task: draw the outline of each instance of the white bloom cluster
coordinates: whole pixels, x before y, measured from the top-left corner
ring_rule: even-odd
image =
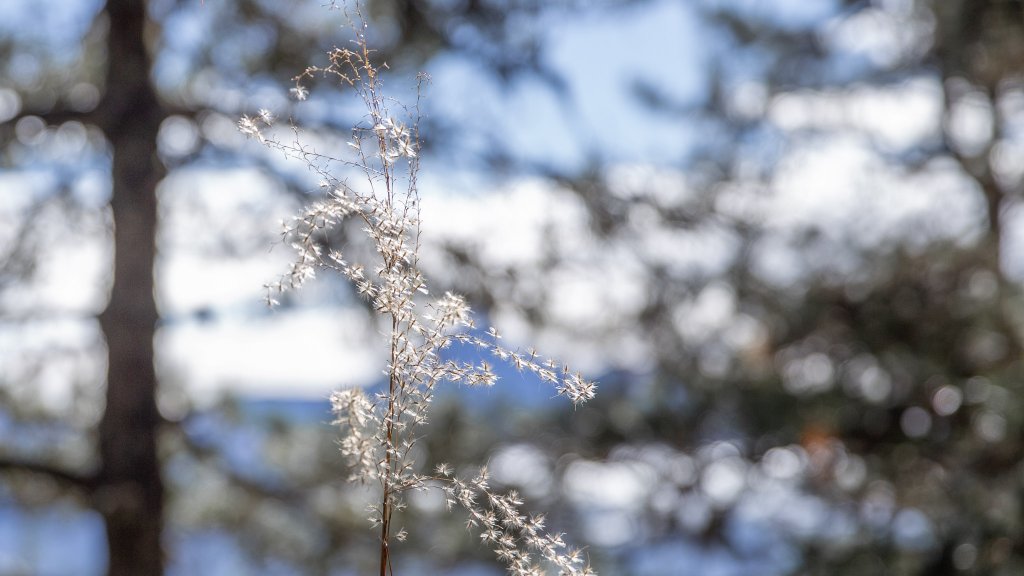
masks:
[[[403,540],[407,533],[392,526],[393,514],[404,507],[402,493],[440,483],[450,505],[459,504],[469,512],[469,525],[479,529],[482,541],[493,547],[512,575],[543,574],[538,559],[558,568],[560,575],[592,574],[577,550],[567,550],[561,536],[546,533],[544,516],[527,516],[518,511],[522,503],[516,493],[498,494],[489,490],[486,468],[470,481],[459,480],[443,464],[432,477],[419,473],[414,456],[420,426],[426,423],[436,385],[443,382],[492,387],[499,379],[489,362],[470,363],[442,359],[442,351],[457,342],[474,346],[495,359],[534,374],[577,405],[594,397],[596,385],[550,359],[540,359],[535,351],[512,351],[499,344],[501,337],[493,328],[481,337],[474,327],[472,311],[463,297],[449,292],[432,299],[418,262],[420,223],[416,176],[418,169],[418,115],[410,113],[411,125],[398,120],[388,111],[388,101],[381,96],[378,71],[369,61],[365,39],[359,35],[356,50],[332,50],[330,67],[310,68],[297,78],[293,96],[302,101],[308,94],[301,81],[316,74],[333,75],[353,88],[367,106],[369,125],[355,128],[348,152],[354,159],[337,158],[314,151],[299,141],[287,142],[263,134],[262,128],[272,125],[275,119],[271,111],[261,110],[256,117],[242,116],[238,129],[271,149],[301,160],[322,177],[327,196],[283,225],[282,237],[297,253],[287,273],[266,286],[268,304],[275,305],[280,294],[300,287],[323,268],[340,273],[390,326],[386,389],[373,395],[359,388],[336,392],[331,399],[337,423],[342,429],[341,451],[353,468],[352,481],[379,483],[382,491],[381,504],[372,508],[370,522],[381,530],[382,568],[390,565],[390,539]],[[349,262],[341,250],[330,248],[331,233],[346,219],[359,221],[374,250],[369,262]],[[336,177],[330,168],[338,164],[362,171],[370,186],[357,190]]]

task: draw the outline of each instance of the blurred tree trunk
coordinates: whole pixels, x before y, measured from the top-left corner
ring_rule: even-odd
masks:
[[[112,147],[112,209],[114,224],[114,280],[110,300],[100,319],[109,354],[105,411],[99,427],[100,470],[96,480],[95,505],[105,520],[108,543],[110,576],[146,576],[162,574],[164,560],[161,542],[164,491],[157,454],[157,436],[161,420],[155,402],[156,384],[153,341],[158,314],[155,304],[153,270],[156,252],[157,202],[155,190],[165,171],[156,154],[156,136],[165,113],[149,80],[151,61],[145,45],[146,6],[143,0],[108,0],[105,11],[108,21],[106,90],[97,112],[98,122]]]

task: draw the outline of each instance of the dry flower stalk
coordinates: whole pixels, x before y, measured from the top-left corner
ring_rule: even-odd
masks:
[[[411,109],[382,95],[381,69],[373,65],[365,34],[367,24],[358,7],[349,16],[354,48],[332,49],[327,67],[310,67],[296,77],[290,94],[299,101],[310,96],[305,83],[317,77],[332,77],[354,90],[366,107],[365,121],[354,128],[344,156],[326,155],[303,143],[298,129],[292,125],[292,140],[280,140],[276,135],[274,114],[267,110],[239,119],[238,130],[270,149],[301,161],[320,176],[326,198],[310,206],[283,227],[282,236],[297,252],[288,272],[266,287],[268,305],[276,305],[279,294],[299,288],[324,268],[342,274],[388,325],[389,357],[385,368],[387,388],[371,395],[359,387],[335,392],[330,401],[343,435],[339,445],[353,472],[350,481],[379,484],[381,501],[370,509],[369,522],[380,531],[380,576],[392,572],[391,542],[405,540],[405,530],[394,528],[395,512],[405,507],[402,495],[411,489],[443,489],[449,509],[458,506],[468,512],[467,527],[479,531],[480,540],[491,547],[513,575],[545,574],[544,564],[564,575],[593,574],[580,550],[568,548],[560,534],[546,533],[544,515],[525,515],[519,510],[523,503],[514,491],[502,494],[491,490],[486,466],[471,479],[458,478],[446,463],[438,466],[432,475],[420,472],[413,455],[420,427],[426,423],[435,388],[441,382],[490,387],[499,379],[488,362],[473,364],[444,358],[441,352],[455,343],[468,344],[501,361],[533,374],[578,406],[593,397],[597,386],[569,368],[532,351],[525,352],[505,348],[493,327],[481,337],[473,324],[473,315],[464,298],[449,292],[433,299],[417,263],[420,246],[420,202],[416,178],[419,168],[419,101],[425,76],[418,77],[416,103]],[[324,250],[326,234],[346,219],[358,219],[375,250],[371,262],[349,262],[339,250]],[[365,179],[358,190],[336,174],[355,168]]]

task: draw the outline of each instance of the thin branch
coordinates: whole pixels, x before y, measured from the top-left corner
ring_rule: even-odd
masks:
[[[36,117],[40,118],[50,125],[56,125],[71,121],[78,121],[86,124],[95,123],[95,111],[79,111],[67,108],[52,108],[47,110],[35,109],[24,109],[7,121],[13,124],[26,117]]]
[[[29,460],[10,456],[0,457],[0,472],[22,472],[46,476],[61,483],[89,492],[97,486],[97,475],[93,473],[83,473],[61,468],[49,463]]]
[[[180,427],[179,423],[170,422],[166,424],[177,428],[177,440],[181,441],[192,456],[201,462],[212,464],[228,480],[229,484],[257,497],[268,498],[284,502],[298,503],[306,500],[303,487],[287,488],[269,486],[254,479],[245,477],[225,462],[221,453],[216,448],[199,443]]]

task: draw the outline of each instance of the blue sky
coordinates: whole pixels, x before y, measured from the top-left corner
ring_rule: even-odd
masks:
[[[174,380],[179,374],[200,398],[227,388],[261,395],[310,395],[323,398],[337,384],[365,383],[377,377],[380,356],[364,343],[375,330],[355,313],[324,309],[324,286],[300,297],[308,308],[283,315],[257,311],[263,284],[285,269],[287,249],[257,250],[242,258],[225,258],[207,251],[221,238],[247,233],[270,246],[280,221],[298,209],[295,203],[281,200],[272,183],[257,172],[238,167],[205,164],[172,172],[160,189],[163,212],[158,298],[165,325],[158,339],[164,373]],[[424,66],[433,79],[426,104],[428,114],[449,118],[462,125],[467,139],[495,137],[524,159],[549,163],[561,169],[576,169],[594,152],[614,163],[667,164],[683,155],[693,136],[686,127],[633,104],[630,80],[647,82],[686,102],[702,98],[701,62],[708,57],[693,12],[677,2],[663,1],[572,17],[556,9],[540,19],[547,63],[567,79],[568,99],[560,99],[548,88],[526,77],[505,91],[469,59],[441,53]],[[102,263],[110,257],[102,236],[92,236],[63,248],[41,275],[47,288],[36,291],[33,306],[99,311],[106,285]],[[452,171],[446,162],[426,160],[422,179],[425,197],[440,221],[456,203],[477,211],[488,207],[463,202],[460,197],[481,198],[482,189],[496,186],[484,173]],[[158,77],[176,78],[175,53],[189,61],[190,43],[199,43],[210,33],[203,17],[213,6],[195,6],[168,23],[169,55],[159,59]],[[43,10],[54,29],[65,30],[67,38],[81,36],[81,21],[97,8],[94,2],[82,2],[65,11]],[[222,102],[237,101],[241,106],[277,108],[287,87],[245,93],[224,86],[217,96]],[[197,127],[173,118],[161,134],[163,147],[187,149]],[[508,240],[492,242],[493,252],[528,262],[531,258],[512,238],[528,238],[529,230],[506,226]],[[36,185],[25,172],[8,174],[8,190],[46,190],[46,165],[40,165]],[[92,197],[105,186],[102,164],[77,181],[81,197]],[[225,119],[225,126],[208,133],[224,142],[250,152],[256,145],[246,142]],[[13,20],[32,17],[32,3],[6,3]],[[315,331],[323,337],[290,344],[280,334]],[[214,310],[214,322],[196,321],[192,315],[201,310]],[[12,195],[2,203],[16,219],[18,198]],[[526,215],[508,220],[530,227],[539,221]],[[338,359],[337,350],[352,350],[347,361]],[[548,202],[524,189],[530,183],[515,185],[544,204]],[[302,358],[334,358],[330,363],[306,361]],[[216,119],[210,117],[201,128],[208,131]],[[215,227],[231,220],[237,224],[220,230]],[[57,35],[57,52],[65,35]]]
[[[523,159],[570,171],[582,167],[591,154],[601,158],[617,195],[660,194],[659,203],[685,202],[694,195],[680,166],[690,147],[714,136],[698,132],[710,125],[640,106],[634,96],[637,84],[649,86],[685,107],[707,98],[706,69],[722,60],[726,44],[699,19],[698,8],[733,6],[751,17],[802,27],[827,21],[832,2],[766,4],[736,0],[693,3],[658,1],[571,14],[553,7],[535,24],[545,47],[541,60],[566,78],[565,98],[528,76],[503,88],[471,58],[441,53],[425,64],[432,79],[425,110],[460,126],[463,151],[495,140]],[[259,307],[262,285],[286,269],[289,250],[272,246],[280,222],[300,207],[278,194],[276,183],[246,166],[204,163],[172,172],[160,188],[163,218],[158,300],[165,321],[159,339],[162,371],[207,401],[226,389],[264,396],[325,397],[334,386],[369,383],[377,377],[382,353],[371,344],[377,329],[353,311],[337,310],[332,285],[322,281],[299,296],[303,308],[271,315]],[[802,227],[818,225],[835,244],[872,245],[912,231],[911,242],[933,237],[971,238],[981,209],[953,174],[914,176],[889,168],[872,148],[878,142],[898,150],[930,135],[941,93],[927,78],[887,90],[866,89],[820,94],[798,91],[771,99],[752,79],[735,90],[737,110],[764,111],[781,157],[767,196],[756,191],[764,183],[736,180],[719,192],[718,204],[731,216],[758,220],[778,232],[759,247],[760,269],[767,280],[785,285],[810,269],[791,235]],[[696,231],[662,228],[641,212],[632,217],[648,234],[613,246],[599,246],[586,227],[578,200],[537,178],[525,177],[494,178],[471,163],[445,155],[425,159],[419,182],[425,205],[425,257],[442,277],[445,271],[431,242],[455,241],[477,243],[493,267],[510,266],[528,279],[539,264],[541,229],[560,230],[559,250],[570,266],[542,280],[562,283],[552,313],[565,324],[588,325],[590,335],[609,334],[607,343],[553,330],[534,332],[510,309],[495,310],[491,318],[517,344],[535,343],[556,355],[572,357],[593,373],[620,368],[644,370],[644,345],[617,328],[643,293],[641,259],[713,272],[735,248],[729,231],[710,224]],[[45,260],[40,283],[11,300],[31,309],[65,310],[74,324],[76,312],[97,312],[103,305],[109,255],[101,219],[53,228],[76,236]],[[173,117],[161,132],[162,149],[188,151],[199,129],[226,147],[253,154],[259,147],[236,132],[233,118],[211,115],[198,125]],[[81,33],[81,23],[97,6],[85,0],[62,9],[30,2],[4,3],[13,23],[40,12],[61,33],[49,38],[58,46]],[[199,42],[210,33],[204,19],[216,6],[196,4],[171,23],[169,57],[162,58],[160,77],[176,78],[173,53],[188,59],[189,42]],[[51,179],[49,162],[32,171],[1,173],[0,217],[17,221],[25,195],[45,193]],[[223,86],[216,97],[252,109],[281,107],[287,88],[260,85],[251,93]],[[30,137],[57,149],[57,165],[73,170],[73,146],[84,146],[83,136],[69,127]],[[100,208],[107,179],[102,162],[74,180],[79,196]],[[680,310],[680,317],[720,318],[730,310],[730,297],[714,288],[695,301],[719,308]],[[69,373],[96,374],[100,366],[86,362],[53,369],[47,394],[67,399],[58,389]],[[829,130],[829,138],[781,145],[784,133]],[[838,51],[857,55],[861,47],[838,27]],[[846,270],[858,263],[834,253],[819,260]],[[245,246],[244,253],[226,258],[215,249],[221,243]],[[90,337],[87,326],[63,332],[69,344]],[[314,332],[318,338],[299,340],[281,335]],[[902,226],[907,221],[930,221],[928,228]],[[968,114],[962,123],[969,132],[977,123]],[[866,227],[850,217],[870,213]],[[38,346],[62,331],[51,329]],[[398,80],[393,87],[401,96],[406,87]],[[308,107],[323,110],[315,97]]]

